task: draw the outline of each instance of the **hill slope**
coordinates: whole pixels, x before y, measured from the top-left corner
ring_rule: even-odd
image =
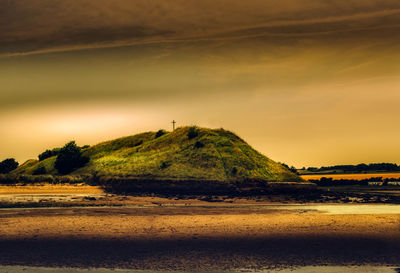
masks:
[[[257,152],[238,136],[228,131],[221,129],[196,128],[197,135],[192,138],[187,137],[190,127],[182,127],[158,137],[155,132],[148,132],[101,143],[83,150],[83,154],[90,157],[90,162],[85,166],[75,171],[70,175],[92,175],[114,177],[132,177],[150,179],[209,180],[222,181],[227,181],[247,179],[254,179],[268,181],[301,181],[300,177],[294,174],[278,163]],[[31,174],[40,167],[45,167],[48,174],[58,174],[54,168],[55,156],[42,161],[30,161],[29,164],[24,164],[14,171],[15,174]]]

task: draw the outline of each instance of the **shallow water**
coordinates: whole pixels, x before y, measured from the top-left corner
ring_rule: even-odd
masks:
[[[248,208],[273,211],[286,210],[302,213],[318,213],[335,215],[342,214],[400,214],[400,204],[320,204],[302,205],[262,205],[256,206],[252,205],[248,206],[244,205],[232,206],[189,206],[171,205],[173,206],[166,205],[162,208],[181,208],[183,207],[190,210],[190,208],[218,208],[223,209]],[[74,208],[97,209],[101,208],[114,209],[128,208],[137,209],[145,209],[151,207],[155,207],[157,206],[140,205],[134,206],[129,206],[93,206],[95,207],[87,206],[80,206],[76,207],[74,206],[68,207],[69,209]],[[65,207],[36,207],[34,208],[0,208],[0,210],[23,210],[30,209],[28,210],[53,209],[65,209]]]
[[[76,200],[84,200],[85,197],[93,197],[97,198],[104,197],[104,194],[96,194],[74,193],[56,193],[34,194],[6,194],[0,193],[0,202],[9,202],[13,203],[22,202],[22,203],[27,202],[66,202]]]
[[[341,266],[306,266],[306,267],[272,270],[258,270],[256,271],[250,270],[224,271],[196,271],[202,273],[217,273],[236,272],[234,273],[242,272],[283,273],[358,273],[396,273],[400,272],[400,268],[377,266],[353,266],[349,267]],[[17,273],[21,272],[30,273],[38,273],[42,272],[49,273],[165,273],[169,272],[172,273],[183,273],[183,271],[162,271],[140,270],[118,269],[90,268],[92,269],[64,268],[29,267],[23,266],[0,266],[0,272],[7,273]],[[197,272],[195,271],[189,271],[192,272]]]

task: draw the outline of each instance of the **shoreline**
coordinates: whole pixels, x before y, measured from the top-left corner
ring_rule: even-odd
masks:
[[[80,184],[65,184],[61,185],[43,184],[42,185],[10,186],[0,185],[0,208],[23,208],[46,207],[114,207],[144,205],[157,205],[161,206],[174,205],[201,205],[208,206],[212,204],[215,206],[231,206],[243,204],[247,205],[251,203],[255,205],[268,204],[289,204],[293,203],[308,204],[400,204],[400,191],[396,190],[390,191],[378,191],[371,189],[334,189],[319,189],[315,191],[307,192],[302,191],[298,192],[289,193],[240,195],[228,194],[205,195],[203,194],[192,195],[186,194],[151,194],[121,195],[108,193],[98,186],[91,186]]]

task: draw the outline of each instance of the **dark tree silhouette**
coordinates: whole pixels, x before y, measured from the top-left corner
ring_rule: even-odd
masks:
[[[0,163],[0,173],[8,173],[17,168],[19,164],[14,158],[9,158],[7,159],[6,159],[1,162]]]
[[[62,174],[67,174],[83,166],[90,161],[88,157],[82,155],[80,147],[76,145],[75,141],[72,141],[68,143],[62,148],[60,150],[55,163],[55,167],[61,175]]]
[[[287,169],[293,173],[298,174],[297,168],[296,168],[293,166],[289,167],[287,164],[280,162],[279,163],[285,167]]]
[[[237,175],[238,171],[236,167],[233,167],[231,172],[233,176],[234,174],[234,176]]]
[[[290,171],[296,174],[299,174],[296,167],[292,166],[289,168]]]
[[[38,155],[39,161],[41,161],[50,157],[58,155],[58,154],[60,150],[60,148],[55,148],[51,150],[48,149],[44,152]]]

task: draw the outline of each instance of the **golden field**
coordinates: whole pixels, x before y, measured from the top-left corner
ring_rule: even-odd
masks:
[[[307,181],[312,180],[318,180],[322,178],[322,177],[331,178],[337,180],[344,179],[361,180],[376,177],[382,177],[383,179],[388,178],[396,178],[400,179],[400,173],[369,173],[363,174],[365,173],[361,174],[331,174],[311,175],[301,175],[302,178]]]

